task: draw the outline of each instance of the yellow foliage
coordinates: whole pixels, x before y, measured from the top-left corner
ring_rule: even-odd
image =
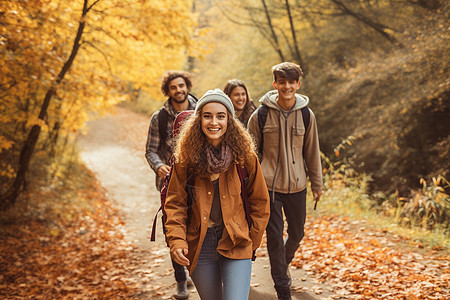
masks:
[[[14,141],[12,141],[1,135],[0,136],[0,153],[2,149],[8,150],[14,143]]]
[[[11,165],[10,164],[4,165],[2,163],[2,168],[0,170],[0,177],[13,178],[15,174],[15,172]]]
[[[81,130],[88,119],[108,110],[114,105],[128,99],[129,87],[146,89],[151,95],[160,97],[159,80],[166,69],[182,69],[188,54],[195,54],[200,45],[193,42],[194,30],[197,25],[190,11],[192,2],[181,0],[110,0],[88,1],[89,12],[81,19],[84,0],[69,1],[49,0],[13,1],[1,0],[0,19],[0,89],[0,150],[8,150],[2,158],[9,162],[16,162],[18,153],[32,125],[42,126],[41,146],[53,149],[57,138],[62,139]],[[85,25],[75,58],[63,80],[57,85],[57,79],[72,52],[80,21]],[[47,93],[52,96],[43,119],[38,118]]]

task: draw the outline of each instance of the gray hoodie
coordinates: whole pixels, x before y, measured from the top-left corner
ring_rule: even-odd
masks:
[[[289,111],[285,111],[281,109],[277,102],[278,96],[278,90],[273,90],[265,94],[259,101],[269,108],[265,125],[263,130],[264,138],[264,145],[261,165],[266,182],[269,190],[281,193],[295,193],[303,190],[307,187],[306,177],[309,176],[311,183],[311,187],[313,191],[320,191],[322,188],[322,170],[318,134],[316,119],[312,111],[310,110],[310,124],[306,133],[305,146],[303,147],[305,128],[302,117],[301,108],[306,107],[310,100],[307,96],[296,94],[296,102],[293,108]],[[261,140],[257,114],[258,110],[256,110],[249,119],[248,127],[250,132],[255,138],[258,147]]]

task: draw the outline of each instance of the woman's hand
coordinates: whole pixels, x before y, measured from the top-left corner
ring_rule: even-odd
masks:
[[[178,248],[180,249],[175,249],[171,254],[173,260],[179,264],[184,266],[188,266],[190,263],[186,256],[188,253],[188,249],[184,248],[185,249]]]

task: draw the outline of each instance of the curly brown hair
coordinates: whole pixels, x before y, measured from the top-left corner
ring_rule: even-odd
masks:
[[[201,111],[196,111],[183,125],[179,134],[175,140],[176,145],[174,153],[176,162],[185,167],[189,173],[193,173],[197,176],[206,176],[208,173],[208,164],[206,158],[205,150],[208,144],[206,136],[202,131],[201,120]],[[226,143],[230,148],[232,153],[233,161],[242,165],[251,160],[257,157],[254,140],[250,134],[237,119],[228,114],[227,129],[223,136],[222,143]]]
[[[166,96],[169,96],[169,84],[172,80],[177,78],[179,77],[183,78],[185,82],[188,89],[189,90],[191,89],[192,85],[192,80],[191,76],[188,72],[180,71],[176,71],[170,70],[165,72],[163,77],[162,80],[161,89],[162,93]]]

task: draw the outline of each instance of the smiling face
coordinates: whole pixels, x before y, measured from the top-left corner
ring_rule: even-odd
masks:
[[[172,80],[171,80],[169,84],[168,85],[169,95],[171,99],[175,102],[180,104],[187,100],[189,90],[184,79],[182,77],[178,77]]]
[[[241,86],[238,86],[234,88],[229,96],[231,100],[236,111],[242,111],[244,108],[247,102],[247,94],[245,89]]]
[[[301,84],[299,80],[295,80],[283,78],[278,78],[277,80],[273,82],[273,84],[274,88],[278,90],[278,96],[281,101],[287,101],[295,99],[295,95],[296,91],[300,88],[300,84]]]
[[[228,114],[227,108],[222,104],[215,102],[211,102],[206,104],[202,107],[201,114],[201,124],[203,133],[206,135],[207,141],[215,147],[219,146],[226,131],[227,130]]]

